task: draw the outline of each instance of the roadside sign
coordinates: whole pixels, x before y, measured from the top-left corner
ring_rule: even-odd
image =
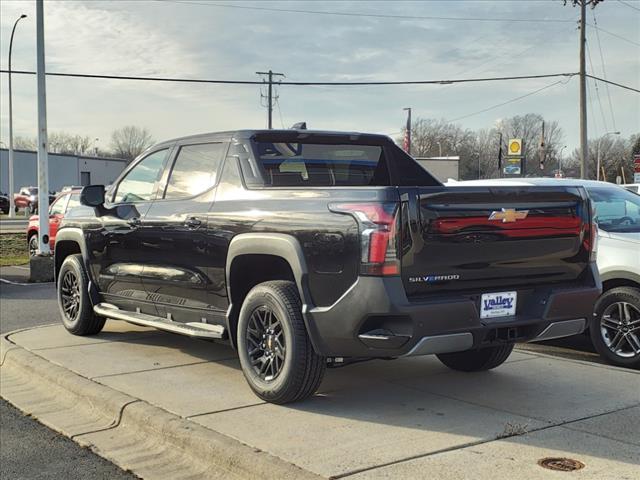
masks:
[[[634,183],[640,183],[640,154],[636,154],[635,156],[634,154]]]
[[[503,170],[505,175],[522,175],[522,157],[513,158],[507,157],[506,164]]]
[[[508,155],[511,156],[521,156],[522,154],[522,139],[518,138],[512,138],[514,139],[509,139],[508,148]]]

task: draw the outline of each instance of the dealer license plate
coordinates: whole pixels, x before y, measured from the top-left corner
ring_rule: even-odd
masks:
[[[504,292],[483,294],[481,300],[480,310],[482,319],[515,315],[516,309],[517,295],[517,291],[512,291],[508,292]]]

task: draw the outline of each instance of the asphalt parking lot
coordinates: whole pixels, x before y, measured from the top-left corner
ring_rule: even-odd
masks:
[[[15,345],[100,386],[160,409],[199,428],[208,430],[323,478],[422,478],[427,471],[434,478],[556,478],[557,473],[541,469],[536,461],[552,456],[570,457],[587,465],[571,475],[583,478],[633,478],[640,460],[637,454],[640,444],[640,374],[585,361],[598,359],[580,336],[560,345],[529,346],[517,350],[506,364],[492,372],[470,375],[449,371],[434,358],[428,357],[391,361],[374,361],[329,371],[318,395],[307,402],[281,407],[260,402],[246,386],[233,351],[228,347],[110,321],[104,333],[93,338],[72,337],[58,324],[10,335]],[[3,332],[58,321],[52,284],[26,285],[24,269],[2,268],[0,278],[11,282],[0,285]],[[77,428],[74,439],[104,453],[115,462],[144,477],[156,478],[149,466],[153,448],[146,444],[145,451],[113,452],[114,444],[130,443],[132,420],[127,431],[124,425],[84,434]],[[27,421],[48,433],[53,440],[52,455],[69,455],[63,448],[78,449],[71,454],[88,456],[87,464],[81,463],[78,478],[127,476],[126,472],[33,422],[3,407],[3,422]],[[3,428],[3,446],[14,442],[36,444],[38,434],[17,436],[21,428]],[[19,403],[26,387],[4,377],[3,395]],[[49,424],[64,422],[28,403],[29,412]],[[21,471],[13,461],[11,473]],[[46,466],[55,469],[55,461]]]
[[[90,478],[131,479],[136,477],[96,454],[25,415],[2,398],[0,405],[0,478],[27,479],[62,478],[72,480],[80,480]],[[47,324],[56,321],[57,308],[53,284],[28,284],[28,266],[0,267],[0,299],[0,333]]]

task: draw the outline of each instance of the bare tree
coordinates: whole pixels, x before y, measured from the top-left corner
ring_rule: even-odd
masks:
[[[634,167],[633,163],[634,147],[638,149],[638,153],[640,153],[640,132],[632,135],[627,139],[618,137],[606,136],[589,140],[588,144],[589,152],[589,162],[587,166],[587,170],[588,178],[596,178],[598,147],[599,149],[601,168],[600,179],[614,183],[619,175],[622,181],[629,183],[633,182],[633,175]],[[579,176],[579,165],[580,159],[579,152],[576,148],[569,157],[566,163],[570,168],[576,169],[573,176]]]
[[[48,136],[48,152],[61,154],[82,155],[88,153],[92,145],[93,141],[91,137],[86,135],[71,134],[64,132],[51,132]],[[14,139],[15,148],[26,150],[37,150],[37,137],[28,138],[30,137],[17,136]]]
[[[154,143],[154,141],[149,131],[145,128],[134,126],[125,126],[113,132],[111,138],[111,148],[114,154],[119,157],[131,161],[146,149]]]
[[[521,138],[523,142],[523,151],[525,172],[527,176],[543,176],[551,174],[557,167],[557,159],[564,135],[563,131],[557,121],[546,121],[540,114],[529,113],[524,115],[507,118],[498,123],[497,129],[502,132],[506,142],[510,138]],[[544,140],[542,136],[542,126],[544,120],[545,125]],[[540,169],[540,161],[544,157],[544,169]],[[543,142],[544,148],[541,156],[541,146]]]
[[[37,146],[37,138],[31,138],[23,136],[15,136],[13,140],[14,148],[20,150],[36,150]]]
[[[91,147],[93,140],[88,135],[75,135],[63,132],[53,132],[48,136],[49,152],[53,153],[81,155],[87,153]]]
[[[441,155],[455,155],[460,157],[460,166],[459,171],[461,179],[492,178],[499,176],[498,157],[500,146],[500,132],[503,136],[504,154],[506,156],[506,144],[509,138],[522,138],[523,142],[526,173],[530,176],[551,175],[557,167],[557,159],[564,135],[557,121],[545,121],[544,140],[542,136],[542,124],[544,120],[541,115],[530,113],[525,115],[504,119],[491,129],[483,129],[476,132],[442,120],[416,118],[412,125],[412,154],[417,157],[432,157]],[[540,169],[540,161],[544,158],[544,169]],[[542,139],[544,145],[544,150],[540,149]]]

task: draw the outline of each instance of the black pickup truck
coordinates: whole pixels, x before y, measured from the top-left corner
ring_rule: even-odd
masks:
[[[204,134],[165,142],[150,148],[128,167],[106,193],[103,186],[84,187],[80,206],[68,213],[56,237],[55,260],[59,305],[65,327],[75,335],[98,334],[108,317],[199,338],[227,341],[237,349],[246,380],[260,398],[276,403],[297,401],[315,393],[327,368],[365,359],[435,354],[445,365],[460,371],[482,371],[504,363],[516,343],[568,336],[585,330],[602,287],[594,264],[595,236],[590,203],[581,187],[445,187],[384,135],[298,130],[269,130]]]

